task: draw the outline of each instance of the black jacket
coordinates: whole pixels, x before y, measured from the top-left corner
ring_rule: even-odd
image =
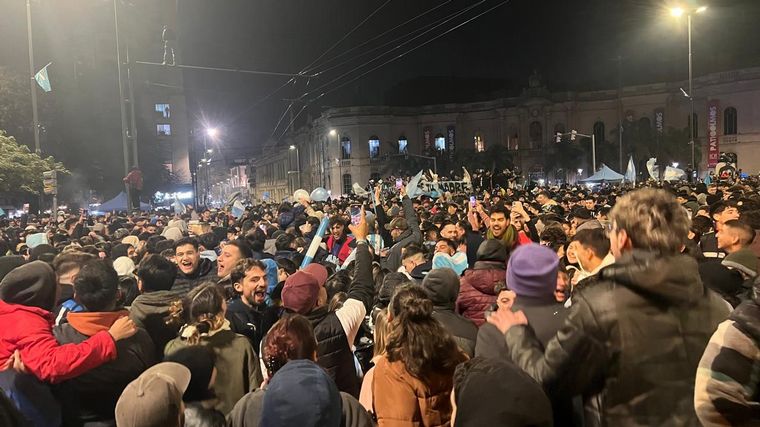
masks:
[[[460,315],[455,312],[455,305],[459,290],[459,281],[450,283],[441,281],[425,281],[425,288],[434,306],[433,318],[440,322],[452,336],[462,350],[470,357],[474,357],[475,345],[478,333],[478,328],[472,321]]]
[[[318,364],[323,367],[334,380],[339,390],[358,398],[362,380],[357,376],[353,353],[345,331],[336,313],[327,311],[327,307],[323,306],[314,310],[306,316],[312,324],[318,344]],[[356,251],[356,273],[350,289],[347,296],[347,300],[358,300],[364,305],[365,313],[369,313],[374,297],[374,287],[372,277],[372,258],[366,244],[358,244]]]
[[[238,297],[228,302],[226,314],[226,318],[230,321],[231,330],[238,334],[244,335],[251,343],[257,355],[259,355],[259,347],[264,334],[262,324],[263,314],[255,309],[250,307],[244,303],[240,297]]]
[[[405,218],[409,227],[399,236],[399,240],[390,248],[389,254],[386,260],[386,267],[391,271],[397,271],[401,264],[402,259],[401,257],[403,248],[411,244],[420,244],[422,240],[422,235],[416,213],[415,213],[412,202],[406,195],[402,200]]]
[[[216,275],[216,263],[206,258],[201,258],[198,267],[194,273],[187,275],[178,269],[178,273],[171,291],[180,292],[185,294],[197,286],[206,281],[211,281],[216,282],[220,279]]]
[[[635,250],[624,255],[614,264],[604,269],[583,289],[573,296],[573,304],[563,326],[543,349],[531,326],[514,326],[508,332],[506,338],[512,360],[544,386],[549,394],[558,397],[584,396],[586,425],[698,425],[694,407],[694,383],[697,366],[706,345],[717,326],[729,314],[729,307],[719,296],[705,288],[700,280],[696,260],[686,255],[664,256],[660,254]]]
[[[63,426],[92,426],[113,425],[115,406],[124,388],[144,371],[156,362],[154,346],[146,330],[139,329],[134,336],[116,342],[117,358],[98,367],[80,376],[55,386],[55,392],[61,403]],[[88,330],[78,331],[71,322],[52,329],[59,344],[77,344],[89,339]],[[79,313],[78,316],[96,316],[102,313]]]

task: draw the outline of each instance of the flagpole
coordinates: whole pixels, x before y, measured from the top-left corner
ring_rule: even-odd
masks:
[[[27,28],[29,58],[30,82],[33,118],[33,125],[35,149],[35,153],[41,153],[40,143],[39,126],[38,112],[36,92],[36,86],[34,60],[32,27],[31,6],[30,0],[26,0]]]

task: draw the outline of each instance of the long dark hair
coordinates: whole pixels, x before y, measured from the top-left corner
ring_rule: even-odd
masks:
[[[438,373],[451,375],[458,364],[467,359],[447,330],[436,320],[432,317],[433,309],[433,304],[422,287],[415,285],[406,285],[397,290],[391,301],[389,308],[392,318],[386,345],[386,354],[389,361],[402,361],[413,376],[423,381],[431,374]]]

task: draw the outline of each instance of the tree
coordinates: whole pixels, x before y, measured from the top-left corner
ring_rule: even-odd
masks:
[[[68,174],[69,172],[60,162],[56,162],[53,157],[42,158],[37,154],[32,152],[27,146],[18,144],[14,137],[6,135],[4,131],[0,130],[0,193],[13,193],[26,192],[38,195],[43,185],[43,171],[55,170],[60,174]]]
[[[6,67],[0,67],[0,128],[8,131],[24,144],[30,146],[34,144],[32,111],[29,78]],[[41,122],[47,123],[51,115],[53,102],[51,94],[45,94],[45,96],[38,96],[38,108]],[[47,127],[43,125],[42,130]]]

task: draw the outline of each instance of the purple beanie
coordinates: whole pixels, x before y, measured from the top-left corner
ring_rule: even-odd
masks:
[[[559,260],[557,254],[548,247],[532,243],[525,245],[519,245],[512,253],[508,262],[506,277],[507,287],[519,296],[536,298],[548,302],[556,302],[554,294],[556,288]]]

